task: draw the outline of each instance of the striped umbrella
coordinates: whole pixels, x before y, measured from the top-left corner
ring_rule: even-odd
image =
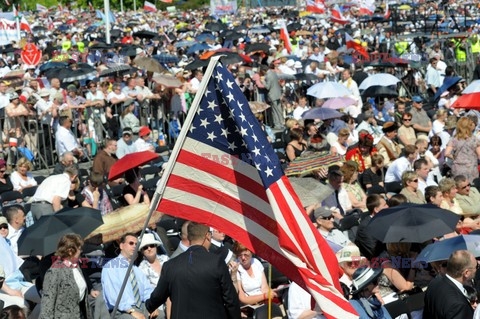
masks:
[[[304,176],[313,173],[313,172],[322,168],[327,168],[332,165],[339,164],[343,162],[343,157],[338,155],[334,155],[329,152],[317,152],[309,155],[295,158],[288,166],[285,170],[285,175],[289,177],[292,176]]]

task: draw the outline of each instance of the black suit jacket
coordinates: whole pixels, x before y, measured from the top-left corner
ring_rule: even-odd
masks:
[[[425,295],[425,303],[423,315],[423,319],[469,319],[473,318],[474,311],[467,299],[455,284],[445,276],[441,275],[431,281]]]
[[[372,218],[370,215],[366,214],[361,220],[356,233],[355,244],[358,246],[362,256],[366,257],[369,260],[374,257],[378,257],[384,250],[384,244],[372,236],[367,228],[369,223]]]
[[[218,255],[209,253],[203,246],[195,245],[175,258],[170,260],[163,265],[159,281],[157,286],[146,303],[147,311],[153,312],[170,297],[172,304],[171,319],[202,319],[206,318],[213,319],[241,319],[238,295],[234,287],[225,262]]]

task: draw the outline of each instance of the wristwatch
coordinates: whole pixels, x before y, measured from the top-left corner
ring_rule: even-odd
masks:
[[[132,309],[130,309],[126,312],[129,314],[133,314],[131,313],[135,312],[135,310],[133,307]]]

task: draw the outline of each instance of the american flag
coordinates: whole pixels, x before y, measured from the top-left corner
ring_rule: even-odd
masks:
[[[259,256],[265,259],[291,279],[309,291],[328,318],[359,318],[340,292],[338,262],[332,250],[310,221],[292,187],[283,172],[279,161],[264,132],[249,107],[248,102],[230,73],[219,62],[215,67],[204,92],[198,91],[202,96],[191,125],[183,128],[188,131],[168,180],[158,211],[209,225],[239,241]]]

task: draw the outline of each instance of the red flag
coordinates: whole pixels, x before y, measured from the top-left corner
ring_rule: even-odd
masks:
[[[48,18],[48,30],[53,30],[54,28],[55,27],[53,22],[50,16]]]
[[[172,3],[172,0],[159,0],[165,3]]]
[[[24,16],[22,16],[20,22],[20,29],[31,33],[32,31],[28,22]]]
[[[375,8],[374,6],[369,6],[368,4],[364,3],[360,6],[359,10],[359,14],[362,15],[367,15],[372,16],[374,14]]]
[[[221,65],[210,65],[201,84],[196,105],[192,105],[187,118],[193,121],[185,123],[174,151],[178,156],[171,156],[166,175],[166,187],[157,210],[163,213],[206,224],[234,238],[258,255],[267,260],[289,278],[297,283],[310,293],[328,318],[358,318],[352,307],[340,292],[338,262],[331,248],[311,222],[282,169],[278,158],[249,107],[248,102],[229,71]]]
[[[388,3],[387,1],[386,5],[384,17],[385,19],[389,19],[391,13],[389,7]]]
[[[144,10],[146,11],[153,12],[157,12],[156,6],[154,4],[147,1],[145,1],[144,4]]]
[[[91,2],[88,2],[89,9],[90,11],[94,11],[94,8]]]
[[[307,0],[306,5],[306,11],[308,11],[314,13],[320,13],[320,14],[325,12],[325,8],[324,1],[322,0]]]
[[[290,54],[292,51],[292,47],[289,36],[288,31],[285,24],[282,21],[281,25],[280,34],[280,40],[281,38],[284,42],[284,45],[287,50],[288,53]]]
[[[348,33],[345,33],[345,35],[346,45],[347,49],[353,49],[358,52],[367,59],[369,58],[369,56],[366,50],[361,44],[356,42]]]
[[[330,17],[332,21],[333,22],[341,24],[346,24],[351,23],[351,21],[343,16],[337,4],[330,10],[331,12],[331,17]]]

